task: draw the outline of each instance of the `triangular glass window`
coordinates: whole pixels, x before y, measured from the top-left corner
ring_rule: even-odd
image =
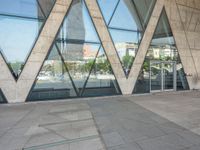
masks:
[[[48,17],[48,15],[49,15],[53,5],[55,4],[55,0],[38,0],[39,6],[40,4],[41,9],[46,17]]]
[[[94,26],[84,2],[80,0],[74,0],[72,6],[69,11],[68,15],[65,18],[63,25],[61,29],[57,40],[59,40],[63,42],[67,41],[72,42],[78,41],[81,43],[85,42],[96,43],[100,44],[100,41],[97,34]]]
[[[53,5],[52,0],[50,1],[43,1],[43,3],[39,4],[40,3],[36,0],[6,0],[0,4],[0,50],[10,69],[12,73],[16,80],[17,80],[25,64],[29,54],[35,43],[43,25],[46,19],[47,14],[44,14],[44,11],[40,8],[43,7],[49,7],[45,9],[48,9],[53,7]],[[50,13],[50,11],[47,12]]]
[[[69,71],[69,72],[76,87],[79,92],[81,91],[85,83],[91,69],[91,66],[94,61],[95,58],[100,47],[100,41],[96,32],[96,31],[89,14],[84,2],[79,0],[75,0],[73,3],[71,8],[67,16],[66,16],[60,32],[57,39],[57,44],[67,65],[68,65]]]
[[[139,46],[141,40],[150,17],[156,0],[147,0],[149,1],[143,0],[112,0],[112,2],[108,2],[105,0],[97,0],[109,30],[119,57],[121,61],[125,74],[128,77],[131,68]]]
[[[37,79],[46,80],[44,85],[41,84],[43,81],[36,80],[36,83],[30,95],[33,95],[34,100],[42,100],[36,95],[35,97],[34,93],[41,93],[43,87],[46,90],[51,89],[55,89],[54,86],[58,86],[56,89],[60,89],[63,97],[59,97],[60,94],[50,95],[43,97],[45,100],[52,99],[56,99],[74,97],[80,97],[84,96],[83,92],[87,82],[89,78],[94,66],[95,61],[99,59],[100,52],[103,49],[97,33],[95,29],[94,25],[91,19],[86,6],[83,0],[73,0],[71,7],[65,17],[62,25],[55,40],[53,49],[58,52],[62,62],[65,70],[65,79],[68,74],[68,77],[66,81],[67,83],[61,80],[63,77],[62,73],[56,73],[53,78],[50,72],[49,74],[40,73]],[[116,88],[118,88],[116,81],[113,75],[109,72],[101,73],[104,71],[103,68],[107,67],[108,63],[100,63],[101,68],[97,71],[98,77],[93,83],[96,88],[98,87],[98,91],[95,96],[104,95],[112,95],[109,93],[104,92],[107,85],[111,88],[111,83],[109,84],[112,75],[112,85],[115,83]],[[52,67],[53,72],[56,72],[55,69],[58,70],[58,67]],[[112,93],[113,94],[120,94],[119,89],[118,92]],[[100,81],[105,87],[99,85]],[[47,79],[50,73],[51,79]],[[49,57],[45,62],[49,61]],[[42,89],[38,85],[42,85]],[[69,89],[66,91],[61,89],[64,89]],[[97,93],[102,92],[102,95]],[[95,93],[92,95],[86,95],[91,96],[95,95]],[[104,52],[103,56],[106,57]],[[54,92],[48,92],[51,93],[56,93]],[[59,76],[57,75],[62,74]],[[30,100],[31,98],[27,99]]]
[[[181,90],[185,90],[189,89],[188,85],[183,68],[175,42],[171,28],[165,11],[164,9],[161,15],[155,32],[149,48],[146,55],[143,66],[142,67],[135,86],[133,93],[145,93],[159,91]]]
[[[92,65],[93,64],[98,51],[100,47],[100,44],[82,43],[84,44],[74,43],[65,43],[63,46],[61,43],[57,43],[58,46],[60,51],[62,52],[62,55],[66,64],[67,64],[69,71],[69,72],[76,87],[78,92],[80,93],[83,88],[84,85],[91,69]]]
[[[56,46],[54,45],[43,65],[41,69],[31,92],[28,98],[29,101],[44,100],[58,99],[62,99],[72,97],[76,97],[77,95],[67,69],[67,66],[62,59]]]
[[[121,93],[115,77],[112,71],[112,70],[111,66],[103,49],[102,47],[99,51],[91,70],[90,75],[87,81],[86,85],[82,94],[82,96],[87,96],[85,97],[92,96],[97,96],[112,95],[116,95]]]
[[[1,89],[0,90],[0,103],[7,103],[7,101]]]

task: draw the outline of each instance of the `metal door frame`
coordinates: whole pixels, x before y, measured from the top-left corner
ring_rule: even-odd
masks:
[[[176,82],[177,78],[176,67],[176,62],[174,61],[150,61],[150,93],[160,92],[171,91],[176,91],[177,84]],[[160,90],[152,90],[151,82],[152,82],[151,78],[152,66],[154,64],[160,64],[161,68],[161,85]],[[173,68],[173,88],[171,89],[165,89],[164,84],[165,86],[165,77],[163,69],[164,71],[164,64],[172,64]]]

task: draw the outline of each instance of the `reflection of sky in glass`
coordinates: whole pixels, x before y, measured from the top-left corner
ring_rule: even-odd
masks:
[[[105,53],[103,48],[102,45],[99,51],[98,56],[106,55],[105,54]]]
[[[98,42],[99,42],[99,39],[94,26],[91,19],[87,9],[84,3],[82,6],[83,19],[84,17],[83,21],[84,20],[85,36],[85,41]]]
[[[114,15],[110,24],[110,27],[113,27],[123,29],[137,30],[138,29],[135,19],[134,21],[134,16],[136,16],[136,15],[131,13],[134,13],[129,10],[130,9],[133,9],[132,6],[129,8],[127,6],[123,0],[121,0]]]
[[[138,43],[138,37],[137,32],[130,32],[118,30],[114,30],[110,29],[110,32],[115,43],[118,43],[116,42],[120,43],[125,42]]]
[[[116,48],[119,56],[122,62],[122,60],[123,56],[127,54],[126,53],[127,47],[135,47],[133,46],[137,47],[138,45],[138,39],[139,41],[138,37],[137,32],[130,32],[118,30],[114,30],[110,29],[110,32],[112,36]]]
[[[117,4],[118,0],[98,0],[98,3],[100,7],[106,22],[108,24],[109,21],[115,8]]]
[[[35,0],[0,0],[0,13],[3,14],[17,15],[18,16],[29,17],[38,18],[38,14],[41,16],[39,17],[43,17],[41,11],[39,10],[37,5],[37,1]],[[39,11],[41,12],[39,13],[38,13]]]
[[[95,42],[100,43],[99,39],[92,21],[84,2],[80,1],[79,3],[73,3],[73,4],[68,14],[66,15],[64,23],[61,29],[60,34],[58,37],[61,38],[79,40],[83,40],[87,42]]]
[[[41,22],[36,21],[38,20],[33,20],[21,19],[13,17],[8,17],[0,16],[0,47],[8,61],[12,62],[14,61],[18,61],[23,62],[30,51],[37,36],[41,25]]]

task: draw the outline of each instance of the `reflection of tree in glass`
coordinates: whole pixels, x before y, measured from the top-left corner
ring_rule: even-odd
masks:
[[[143,69],[147,72],[149,69],[149,61],[145,60],[143,65]]]
[[[124,62],[122,62],[125,68],[130,68],[130,65],[131,67],[134,60],[134,57],[129,55],[125,55],[124,57],[123,55],[122,61]]]
[[[112,68],[111,70],[111,66],[109,62],[107,61],[109,60],[98,60],[98,62],[96,62],[95,66],[95,70],[102,73],[109,73],[110,75]]]
[[[19,77],[18,76],[23,68],[24,64],[22,62],[16,61],[17,62],[8,63],[8,66],[10,70],[12,70],[13,73],[15,77]]]
[[[84,72],[89,72],[91,69],[93,65],[94,61],[95,60],[89,60],[86,64],[82,65],[82,70],[86,71]]]

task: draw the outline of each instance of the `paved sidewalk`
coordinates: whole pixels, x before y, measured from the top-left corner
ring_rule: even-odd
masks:
[[[99,100],[89,101],[90,106],[94,115],[95,120],[97,124],[104,142],[108,150],[200,150],[200,136],[183,127],[176,124],[145,108],[135,103],[135,101],[138,97],[133,97],[126,98],[116,98],[108,100]],[[150,101],[154,99],[154,96],[145,96],[145,99]],[[134,102],[129,101],[128,98],[134,101]]]
[[[194,132],[195,133],[200,135],[200,91],[187,92],[186,90],[186,92],[174,93],[163,93],[152,95],[151,95],[149,100],[149,96],[140,96],[136,98],[132,97],[128,98],[132,101],[149,110],[154,112],[167,119],[170,120],[183,127]]]
[[[34,103],[15,105],[0,105],[0,150],[86,150],[169,150],[200,150],[200,137],[197,132],[200,125],[200,100],[198,92],[186,92],[186,93],[157,95],[121,97],[123,96],[104,98],[92,98],[89,100],[81,100],[63,101],[40,103]]]
[[[9,106],[5,105],[0,105],[0,150],[59,150],[105,150],[104,145],[101,140],[98,132],[88,105],[86,102],[75,102],[77,103],[68,102],[48,103],[43,104],[26,104]]]

